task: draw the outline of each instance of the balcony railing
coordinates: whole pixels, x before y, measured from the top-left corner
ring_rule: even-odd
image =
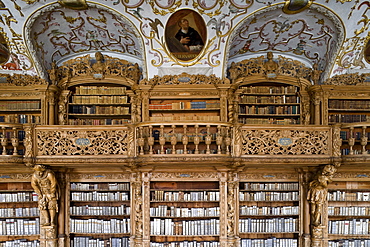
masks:
[[[341,126],[341,130],[340,134],[343,141],[341,148],[341,155],[353,155],[362,156],[370,154],[370,145],[369,141],[370,137],[370,123],[366,122],[359,123],[344,124]]]
[[[205,123],[187,122],[181,123],[170,123],[166,124],[162,123],[151,123],[138,125],[137,130],[137,138],[138,154],[141,155],[222,155],[231,155],[232,135],[232,130],[231,125],[218,123]]]
[[[24,124],[0,124],[0,157],[8,159],[37,158],[49,159],[64,158],[133,158],[137,157],[198,156],[250,157],[269,156],[290,157],[294,158],[299,156],[334,157],[346,156],[357,157],[370,157],[370,123],[356,123],[331,126],[278,126],[266,125],[262,126],[250,125],[233,125],[226,123],[188,122],[166,123],[155,123],[151,122],[136,125],[116,126],[77,126],[61,125],[47,126]]]
[[[22,124],[1,124],[0,127],[0,135],[1,153],[0,151],[1,156],[23,156],[25,151],[23,143],[25,136],[25,132]]]

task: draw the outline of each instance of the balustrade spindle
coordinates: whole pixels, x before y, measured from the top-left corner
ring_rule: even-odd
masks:
[[[354,127],[350,127],[350,136],[348,140],[349,150],[349,154],[352,155],[354,154],[353,147],[355,143],[355,138],[353,136]]]
[[[229,155],[230,155],[231,138],[230,135],[230,127],[226,127],[226,136],[225,140],[226,148],[226,154]]]
[[[184,153],[187,153],[187,145],[189,141],[189,137],[187,135],[187,125],[183,125],[184,133],[182,137],[182,141],[184,148],[183,146],[184,150]]]
[[[2,127],[2,136],[1,140],[2,150],[2,155],[6,155],[7,154],[6,151],[6,147],[8,143],[7,137],[6,136],[5,127]]]
[[[366,146],[367,144],[368,139],[366,135],[366,128],[367,128],[366,126],[362,126],[361,144],[362,148],[362,154],[367,154]]]
[[[153,154],[154,137],[153,134],[153,126],[149,126],[149,133],[148,140],[149,150],[149,154]]]
[[[195,125],[195,135],[194,139],[195,149],[194,153],[197,154],[199,154],[199,145],[200,141],[199,132],[198,133],[199,129],[199,125]]]
[[[166,140],[164,136],[164,125],[161,125],[160,128],[160,134],[159,141],[161,150],[161,154],[164,154],[164,147]]]
[[[139,127],[139,132],[138,145],[140,148],[140,155],[143,155],[144,153],[144,143],[145,143],[143,135],[143,127]]]
[[[207,130],[207,134],[205,138],[206,148],[206,154],[210,154],[210,145],[212,141],[212,135],[210,133],[210,125],[208,125],[206,126]]]
[[[177,139],[175,131],[176,127],[175,125],[172,125],[172,133],[171,140],[172,150],[172,154],[176,154],[176,149]]]
[[[18,155],[18,151],[19,141],[17,133],[17,128],[13,127],[12,130],[13,128],[13,135],[11,139],[11,141],[13,148],[13,155]]]
[[[219,124],[217,127],[218,132],[217,130],[217,134],[216,140],[217,148],[217,153],[220,154],[221,154],[221,147],[223,139],[222,136],[221,131],[221,127]]]

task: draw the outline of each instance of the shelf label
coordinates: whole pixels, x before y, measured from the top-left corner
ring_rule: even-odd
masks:
[[[88,138],[79,138],[77,139],[76,139],[75,143],[77,144],[75,145],[84,146],[90,145],[90,142]]]
[[[285,137],[281,138],[279,138],[278,143],[283,146],[287,146],[292,145],[293,142],[291,138]]]

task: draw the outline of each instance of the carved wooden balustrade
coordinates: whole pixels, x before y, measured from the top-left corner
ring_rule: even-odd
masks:
[[[369,142],[370,136],[370,122],[362,122],[364,123],[359,123],[341,124],[341,130],[340,134],[342,141],[341,150],[341,154],[344,155],[370,156],[370,146]]]
[[[237,157],[268,157],[279,159],[288,157],[294,159],[298,157],[323,158],[337,158],[351,156],[370,157],[370,123],[366,122],[328,126],[278,126],[234,125],[226,123],[186,122],[179,122],[175,123],[145,123],[136,125],[118,126],[65,126],[58,125],[48,126],[25,124],[0,124],[0,158],[13,157],[18,159],[27,158],[35,158],[43,161],[69,158],[73,159],[80,158],[106,158],[111,159],[122,158],[127,159],[139,156],[194,155],[219,155]]]
[[[239,127],[234,128],[234,143],[240,143],[240,145],[234,147],[234,155],[244,157],[257,157],[266,158],[270,157],[282,162],[284,158],[291,158],[295,159],[300,158],[306,159],[309,158],[312,162],[315,158],[319,159],[340,156],[340,147],[339,128],[335,126],[334,127],[326,126],[253,126],[244,125]]]
[[[175,123],[154,123],[137,125],[137,140],[138,154],[141,155],[220,155],[231,155],[232,133],[232,129],[230,124],[218,123],[200,123],[179,122]]]
[[[25,133],[22,124],[1,124],[0,127],[0,147],[1,149],[0,154],[3,156],[7,155],[16,156],[23,156],[25,151],[23,143],[25,137]]]
[[[103,158],[118,163],[117,159],[131,157],[135,157],[134,136],[134,130],[132,126],[111,126],[107,127],[97,126],[66,126],[56,125],[54,126],[39,126],[35,127],[35,143],[36,147],[35,152],[35,156],[38,161],[42,161],[48,163],[48,159],[56,161],[61,158],[64,160],[57,161],[63,163],[66,159],[70,162],[87,162],[83,159],[96,159],[99,163],[99,159]]]

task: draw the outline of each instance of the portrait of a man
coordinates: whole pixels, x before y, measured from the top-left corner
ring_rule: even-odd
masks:
[[[206,30],[204,21],[200,15],[196,12],[188,9],[184,9],[176,12],[170,18],[167,24],[165,33],[167,46],[169,51],[177,58],[185,61],[194,59],[200,52],[204,47],[206,35]]]

